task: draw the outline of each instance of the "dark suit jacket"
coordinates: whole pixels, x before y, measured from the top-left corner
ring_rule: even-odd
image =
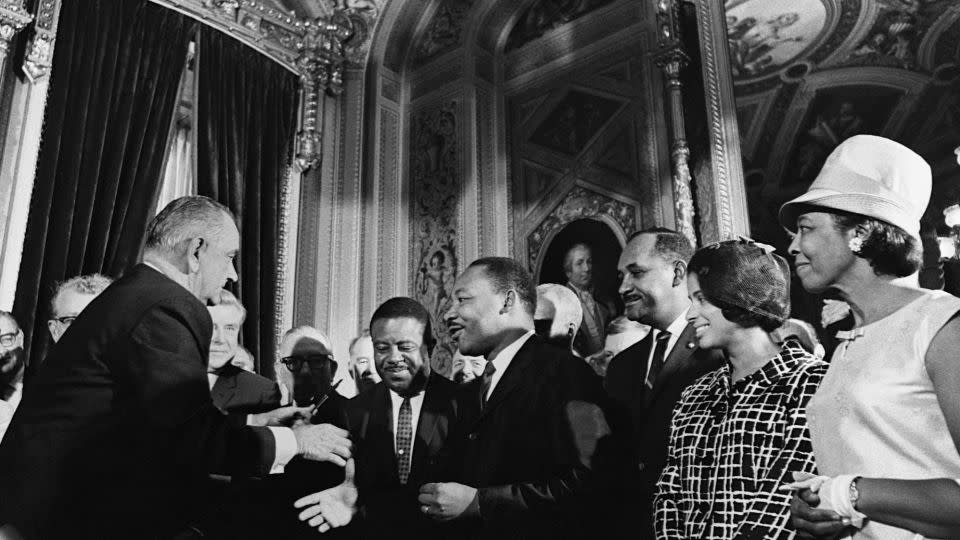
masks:
[[[211,401],[206,371],[212,324],[205,305],[184,288],[147,265],[139,265],[102,293],[85,309],[51,351],[29,385],[0,448],[0,523],[12,523],[28,538],[166,538],[182,529],[205,509],[203,500],[208,471],[238,475],[263,472],[274,458],[273,439],[268,430],[233,426]]]
[[[600,405],[603,399],[601,381],[586,363],[564,350],[546,344],[535,334],[519,350],[495,387],[482,411],[479,407],[481,378],[472,383],[472,409],[457,448],[461,483],[477,488],[481,523],[468,524],[464,529],[466,535],[484,538],[560,538],[597,537],[597,524],[584,517],[595,501],[594,468],[598,450],[609,431]]]
[[[281,393],[276,382],[256,374],[248,372],[232,364],[228,364],[221,369],[217,379],[211,390],[211,397],[215,405],[224,412],[246,415],[271,411],[281,406]]]
[[[628,482],[619,486],[626,492],[621,499],[632,509],[629,521],[622,524],[624,534],[630,532],[630,538],[652,538],[652,499],[658,478],[665,464],[673,409],[685,388],[699,377],[720,367],[725,360],[719,351],[699,349],[693,327],[687,324],[669,355],[651,390],[644,384],[651,347],[654,341],[652,331],[647,337],[616,355],[609,364],[604,383],[606,389],[616,408],[612,420],[618,439],[630,450],[632,466],[624,479]]]
[[[411,469],[406,485],[400,484],[394,447],[394,431],[391,401],[388,388],[381,382],[351,400],[348,406],[349,431],[355,445],[360,511],[357,530],[361,538],[435,538],[442,534],[443,528],[427,518],[420,512],[417,500],[420,486],[428,482],[449,481],[452,477],[448,440],[461,418],[461,408],[458,398],[460,386],[437,374],[433,374],[428,381],[414,439]]]

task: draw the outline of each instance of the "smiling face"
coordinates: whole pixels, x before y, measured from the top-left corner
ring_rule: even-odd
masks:
[[[400,395],[418,392],[426,381],[430,373],[429,356],[424,340],[425,324],[412,317],[376,319],[371,325],[371,337],[373,341],[375,367],[386,386]]]
[[[234,260],[239,250],[240,244],[239,233],[232,219],[224,214],[222,227],[219,234],[214,233],[208,234],[197,255],[199,259],[198,265],[197,288],[195,292],[200,300],[213,304],[218,304],[220,297],[220,292],[229,281],[237,281],[238,277],[234,265]]]
[[[217,306],[207,306],[213,323],[213,329],[208,362],[208,372],[215,372],[225,366],[235,355],[239,346],[239,333],[241,326],[242,313],[235,307],[231,305],[219,305]]]
[[[724,317],[720,308],[710,303],[700,288],[698,276],[694,273],[690,273],[687,278],[689,295],[691,302],[687,315],[687,322],[694,327],[699,347],[707,349],[723,349],[727,347],[731,338],[740,327]]]
[[[675,284],[677,278],[677,263],[669,262],[655,251],[656,235],[644,234],[633,239],[626,246],[618,262],[618,276],[621,283],[619,292],[625,304],[625,313],[629,319],[665,330],[678,314],[677,305],[677,297],[683,298],[687,292],[678,290]]]
[[[496,348],[500,343],[503,333],[501,319],[506,301],[506,294],[497,292],[482,266],[470,266],[456,281],[453,288],[453,301],[445,317],[452,339],[462,354],[469,356],[485,356]]]
[[[855,231],[839,231],[835,225],[833,215],[825,212],[809,212],[800,215],[797,220],[797,232],[790,245],[789,251],[795,258],[796,272],[806,290],[813,293],[820,293],[828,289],[845,277],[853,266],[857,258],[849,248],[849,240],[855,236]]]

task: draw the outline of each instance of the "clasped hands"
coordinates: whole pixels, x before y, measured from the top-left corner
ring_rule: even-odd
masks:
[[[354,482],[355,464],[353,458],[346,461],[344,481],[340,485],[307,496],[295,501],[294,507],[304,510],[297,517],[322,533],[349,524],[357,511],[358,492]],[[477,489],[462,484],[449,482],[423,484],[420,488],[418,498],[420,511],[436,521],[447,521],[456,519],[467,513],[477,496]]]
[[[836,538],[850,527],[860,527],[864,516],[849,507],[856,516],[842,515],[835,510],[839,505],[830,499],[837,499],[835,492],[842,492],[845,496],[849,489],[849,477],[832,478],[805,473],[793,472],[794,482],[780,486],[779,491],[794,491],[794,496],[791,502],[792,523],[797,530],[797,538],[828,539]],[[836,481],[847,479],[843,486],[834,485]]]

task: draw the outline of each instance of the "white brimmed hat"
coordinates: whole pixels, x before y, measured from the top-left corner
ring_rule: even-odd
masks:
[[[839,210],[874,218],[896,226],[919,239],[920,219],[929,202],[932,184],[931,168],[925,160],[907,147],[886,138],[869,135],[857,135],[842,142],[829,156],[819,174],[806,193],[782,205],[779,212],[780,223],[789,231],[795,231],[800,205],[809,205]]]

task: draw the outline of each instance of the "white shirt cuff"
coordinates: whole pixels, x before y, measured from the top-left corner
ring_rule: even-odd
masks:
[[[298,446],[297,441],[292,429],[284,427],[272,427],[269,428],[275,439],[275,457],[270,470],[270,474],[279,474],[284,472],[284,467],[298,452]]]

